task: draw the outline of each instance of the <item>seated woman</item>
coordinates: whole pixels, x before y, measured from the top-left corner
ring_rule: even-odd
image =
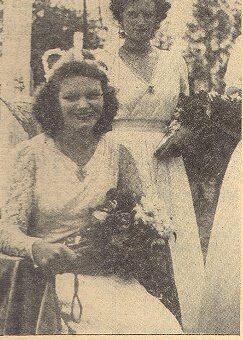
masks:
[[[89,59],[85,51],[79,54],[68,51],[51,69],[45,85],[38,94],[34,108],[34,112],[43,128],[44,133],[18,145],[13,154],[6,203],[3,209],[0,230],[0,250],[6,254],[31,258],[35,264],[56,276],[56,292],[60,302],[63,325],[63,331],[75,334],[123,334],[177,334],[182,332],[178,322],[168,309],[157,299],[151,295],[134,279],[124,281],[114,275],[107,276],[82,274],[82,260],[81,258],[79,275],[74,275],[71,271],[77,255],[64,244],[66,239],[91,223],[90,209],[102,204],[109,189],[116,187],[119,170],[119,147],[111,132],[107,133],[117,110],[117,101],[109,86],[107,77],[97,61]],[[79,284],[79,298],[83,307],[81,321],[75,321],[71,316],[71,309],[74,287]],[[61,267],[63,274],[58,274]]]

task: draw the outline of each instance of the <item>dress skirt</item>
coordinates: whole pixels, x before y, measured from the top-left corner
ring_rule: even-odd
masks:
[[[56,291],[60,303],[63,326],[63,333],[70,334],[182,334],[182,329],[174,316],[159,300],[148,293],[143,286],[139,284],[136,280],[125,281],[115,276],[98,276],[78,275],[79,286],[78,295],[81,302],[83,310],[80,323],[73,321],[71,317],[71,308],[74,291],[74,274],[68,273],[56,275]]]
[[[173,265],[174,277],[179,299],[181,314],[183,331],[186,333],[197,333],[204,280],[204,266],[203,257],[194,207],[188,178],[182,157],[170,158],[160,161],[153,155],[164,136],[163,129],[159,124],[150,124],[144,121],[140,124],[127,121],[115,123],[113,131],[116,135],[116,138],[122,146],[123,152],[123,164],[124,168],[122,172],[124,175],[122,187],[125,187],[127,181],[129,183],[128,187],[144,193],[151,203],[151,207],[153,207],[153,202],[159,202],[161,210],[164,211],[165,220],[169,220],[172,227],[176,232],[177,238],[170,241],[170,246]],[[125,160],[125,149],[127,152],[127,163]]]

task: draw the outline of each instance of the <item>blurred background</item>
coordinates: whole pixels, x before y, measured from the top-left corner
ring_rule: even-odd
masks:
[[[197,89],[201,88],[209,90],[214,89],[220,92],[224,91],[224,76],[231,48],[241,31],[241,0],[171,0],[172,7],[166,20],[161,24],[161,28],[156,37],[155,41],[156,45],[163,49],[174,49],[184,54],[189,67],[191,86]],[[109,43],[118,41],[118,29],[110,14],[109,7],[109,0],[37,0],[27,1],[23,0],[21,7],[32,2],[31,55],[32,87],[43,81],[43,70],[40,64],[40,58],[46,50],[53,48],[69,49],[72,45],[74,32],[79,31],[85,32],[87,37],[86,46],[90,48],[109,48]],[[3,54],[3,28],[4,22],[3,18],[4,0],[0,0],[0,53]],[[6,3],[13,0],[5,0]]]

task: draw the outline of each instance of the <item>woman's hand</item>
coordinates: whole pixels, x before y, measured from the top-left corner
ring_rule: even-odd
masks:
[[[182,151],[185,147],[190,148],[191,130],[185,127],[180,127],[177,131],[164,142],[157,150],[155,154],[159,159],[163,159],[172,157],[176,157],[181,156],[182,152]]]
[[[193,129],[183,126],[178,130],[162,144],[158,148],[155,154],[156,157],[161,160],[168,158],[181,156],[182,155],[186,157],[189,155],[194,156],[205,154],[206,151],[212,143],[212,135],[209,128]]]
[[[41,267],[49,270],[55,273],[59,273],[68,271],[73,266],[77,256],[74,251],[69,248],[65,245],[58,243],[54,244],[46,242],[42,240],[39,240],[33,243],[32,250],[33,258],[35,264]]]

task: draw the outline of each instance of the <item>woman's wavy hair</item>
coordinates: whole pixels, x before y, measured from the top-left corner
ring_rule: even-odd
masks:
[[[57,70],[49,81],[40,88],[36,95],[35,102],[33,106],[33,114],[41,126],[45,133],[53,137],[61,130],[64,124],[58,99],[61,81],[66,78],[77,76],[83,76],[100,80],[102,89],[104,102],[102,114],[99,120],[94,127],[94,134],[99,136],[111,130],[112,128],[112,123],[118,109],[118,102],[116,97],[114,88],[110,86],[105,72],[99,68],[96,63],[89,64],[85,60],[81,62],[77,61],[72,61],[64,64]]]
[[[153,0],[155,4],[156,8],[156,25],[154,29],[154,33],[155,32],[159,29],[160,25],[160,24],[167,16],[167,14],[170,8],[171,8],[171,4],[166,0]],[[122,25],[122,15],[128,3],[136,1],[137,0],[111,0],[110,3],[110,9],[112,13],[115,20],[117,20],[120,25]]]

